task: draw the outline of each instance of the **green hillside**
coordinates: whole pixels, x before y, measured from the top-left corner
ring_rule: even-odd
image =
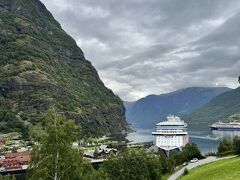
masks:
[[[115,96],[112,91],[106,88],[100,79],[95,69],[90,62],[86,60],[82,51],[73,39],[63,31],[60,25],[42,3],[38,0],[0,0],[0,108],[0,128],[0,132],[5,132],[23,129],[26,127],[41,127],[43,113],[48,109],[54,107],[59,113],[63,114],[81,124],[85,134],[90,135],[99,135],[127,130],[127,124],[125,120],[125,109],[122,102],[119,97]],[[8,122],[16,121],[16,127],[8,128]]]
[[[194,169],[190,171],[188,175],[182,177],[181,180],[224,180],[228,180],[239,179],[240,175],[240,165],[239,167],[240,162],[240,158],[230,158],[232,159],[220,160]]]
[[[220,120],[225,120],[227,121],[229,116],[239,113],[240,113],[240,88],[236,88],[238,89],[231,90],[219,95],[214,98],[208,103],[200,108],[196,110],[193,113],[183,118],[186,119],[190,126],[197,127],[203,127],[208,128],[208,125]]]

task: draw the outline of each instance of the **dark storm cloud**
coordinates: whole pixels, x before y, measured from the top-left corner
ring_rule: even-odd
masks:
[[[175,90],[179,88],[191,86],[214,86],[219,85],[224,86],[237,87],[236,78],[239,74],[240,64],[240,1],[236,0],[168,0],[101,0],[42,0],[68,33],[74,37],[78,44],[83,50],[87,59],[89,59],[97,69],[104,83],[124,100],[134,100],[146,95],[154,93],[158,94]]]

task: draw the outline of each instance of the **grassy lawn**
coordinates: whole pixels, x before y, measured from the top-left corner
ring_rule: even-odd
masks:
[[[240,179],[240,158],[238,157],[239,158],[234,158],[223,160],[222,160],[205,165],[195,168],[192,170],[190,170],[188,175],[182,177],[181,180],[231,180]]]

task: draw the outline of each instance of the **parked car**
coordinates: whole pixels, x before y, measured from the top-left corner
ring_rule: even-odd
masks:
[[[188,162],[185,162],[181,165],[186,166],[188,165]]]
[[[197,158],[193,158],[193,159],[189,161],[192,163],[194,163],[198,161],[198,159]]]

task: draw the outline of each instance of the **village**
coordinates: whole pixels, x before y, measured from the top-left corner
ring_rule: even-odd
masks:
[[[28,168],[30,164],[31,152],[34,143],[30,141],[24,141],[18,133],[10,133],[6,134],[0,135],[0,174],[8,174],[25,173]],[[136,148],[149,147],[153,145],[153,142],[143,143],[135,143],[123,141],[120,142],[118,141],[109,140],[109,137],[101,137],[103,138],[98,138],[87,140],[81,140],[72,144],[73,148],[80,149],[83,153],[83,157],[88,160],[93,164],[100,164],[105,160],[111,155],[116,155],[125,148]]]

